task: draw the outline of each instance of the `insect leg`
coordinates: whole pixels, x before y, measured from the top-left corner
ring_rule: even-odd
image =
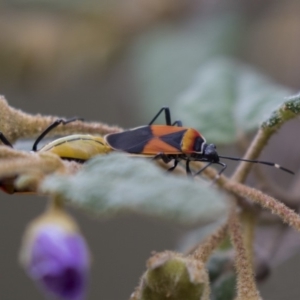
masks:
[[[223,172],[224,172],[227,167],[228,166],[224,163],[218,162],[217,164],[221,165],[222,167],[222,168],[217,175],[217,180]]]
[[[189,164],[190,164],[190,160],[188,158],[186,161],[186,172],[188,176],[192,176],[192,174]]]
[[[222,166],[222,168],[218,173],[212,182],[213,185],[218,179],[219,179],[221,175],[225,170],[227,167],[228,166],[224,163],[218,162],[214,164],[218,164]]]
[[[157,154],[154,158],[153,156],[153,159],[162,159],[165,164],[169,163],[173,158],[174,160],[174,165],[167,170],[169,172],[173,171],[177,166],[179,162],[179,160],[173,157],[171,157],[163,153],[161,153]]]
[[[171,125],[171,116],[169,107],[162,107],[152,120],[150,121],[149,125],[152,125],[164,110],[165,114],[166,125]]]
[[[172,126],[176,126],[177,124],[178,127],[182,127],[183,125],[182,126],[182,121],[178,120],[176,120],[172,125]]]
[[[38,137],[34,143],[32,149],[32,151],[36,152],[37,150],[38,143],[45,137],[48,133],[59,125],[61,124],[65,125],[72,122],[79,120],[83,121],[82,120],[84,119],[75,117],[67,120],[62,119],[58,119],[55,121],[42,132]]]
[[[207,164],[195,173],[194,176],[199,175],[201,173],[207,168],[214,163],[210,162]]]
[[[163,153],[159,153],[153,157],[153,160],[160,159],[162,159],[164,163],[168,163],[174,158],[171,158],[167,155]]]
[[[12,144],[9,142],[2,132],[0,132],[0,139],[3,144],[12,148],[13,148]]]
[[[168,171],[170,172],[174,170],[177,166],[179,162],[179,160],[175,159],[174,158],[174,163],[173,167],[169,168]]]

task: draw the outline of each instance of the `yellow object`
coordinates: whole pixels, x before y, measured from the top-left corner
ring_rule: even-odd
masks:
[[[72,160],[85,161],[99,154],[106,154],[112,151],[103,138],[99,136],[86,135],[82,134],[74,134],[76,135],[71,135],[61,138],[55,140],[47,144],[37,152],[48,152],[55,153],[63,159],[68,159]]]

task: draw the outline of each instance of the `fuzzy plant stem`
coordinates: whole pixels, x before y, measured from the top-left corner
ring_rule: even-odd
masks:
[[[40,134],[51,124],[55,121],[60,118],[56,116],[43,116],[39,114],[33,115],[24,112],[9,106],[7,102],[3,96],[0,96],[0,130],[11,143],[13,143],[20,138],[27,138],[36,137]],[[63,125],[59,125],[46,136],[56,135],[54,134],[66,135],[78,133],[103,135],[104,134],[123,131],[120,127],[109,126],[105,124],[93,122],[87,123],[80,121],[76,121]]]
[[[64,209],[64,200],[60,197],[57,195],[53,195],[50,200],[48,209],[52,211],[63,211]]]
[[[221,188],[227,191],[231,194],[235,196],[243,198],[247,198],[252,201],[259,204],[263,207],[269,209],[273,213],[277,215],[285,222],[296,229],[296,230],[300,231],[300,216],[292,210],[278,200],[254,188],[252,188],[237,182],[234,182],[223,175],[218,179],[217,183]],[[205,171],[205,175],[213,180],[216,176],[217,172],[211,168],[206,170]]]
[[[233,211],[230,217],[229,230],[234,247],[236,251],[236,264],[238,285],[237,286],[238,300],[251,299],[260,299],[256,286],[253,272],[252,257],[253,234],[255,223],[252,219],[244,220],[244,228],[247,230],[242,234],[240,221],[235,212],[237,208],[237,204],[233,202]],[[222,176],[219,180],[218,184],[234,195],[241,198],[247,198],[260,204],[264,207],[269,209],[274,213],[278,215],[286,222],[298,230],[300,230],[300,217],[294,212],[286,206],[275,199],[255,189],[251,188]],[[216,176],[216,171],[207,170],[206,175],[212,179]]]
[[[256,159],[266,145],[268,141],[273,134],[280,129],[283,124],[292,119],[299,116],[300,112],[300,94],[291,97],[280,106],[277,110],[273,112],[269,119],[262,123],[258,132],[254,140],[253,140],[244,157],[244,159]],[[237,169],[232,178],[233,179],[238,182],[244,182],[251,168],[251,164],[245,162],[241,162]]]
[[[259,293],[256,287],[255,279],[253,269],[253,247],[255,224],[256,224],[255,217],[251,209],[243,210],[241,215],[242,219],[238,218],[234,208],[233,208],[232,215],[232,219],[230,222],[229,230],[232,241],[236,251],[236,255],[237,285],[237,299],[259,299]],[[243,158],[250,160],[254,160],[258,157],[270,138],[273,132],[272,130],[259,129],[259,130]],[[241,162],[231,178],[233,182],[240,183],[245,181],[251,169],[252,164],[247,162]],[[237,201],[234,201],[233,207],[238,207],[237,206]],[[243,223],[243,228],[240,227]]]
[[[242,300],[259,300],[260,298],[258,290],[257,290],[254,278],[253,269],[251,264],[245,247],[241,229],[240,225],[240,221],[238,216],[236,212],[235,205],[233,205],[232,210],[230,215],[229,228],[230,237],[236,251],[236,256],[235,263],[236,261],[237,279],[237,299]]]
[[[224,186],[226,190],[236,195],[241,197],[245,197],[255,202],[260,204],[261,206],[270,210],[275,214],[279,216],[283,221],[291,226],[300,232],[300,216],[295,212],[282,203],[278,200],[270,196],[265,194],[260,191],[235,182],[228,181]]]
[[[256,215],[257,211],[253,209],[249,209],[247,210],[243,210],[241,214],[241,221],[243,230],[244,242],[247,253],[251,264],[253,265],[254,254],[253,251],[253,244],[255,232],[255,228],[257,219]]]
[[[44,153],[40,155],[34,154],[28,152],[22,151],[16,151],[16,150],[0,146],[1,150],[4,149],[4,152],[0,151],[0,153],[7,152],[7,160],[1,158],[0,178],[8,177],[14,175],[19,175],[25,173],[29,170],[32,172],[36,171],[44,174],[48,174],[57,171],[65,172],[65,163],[59,157],[54,154],[48,153]]]
[[[273,132],[273,131],[269,130],[259,129],[258,133],[257,134],[248,149],[243,159],[254,160],[258,157],[263,149],[266,145]],[[244,182],[251,169],[253,164],[248,162],[241,162],[238,166],[232,177],[232,180],[239,182]]]
[[[228,224],[228,222],[227,222],[217,229],[214,233],[209,236],[203,241],[201,243],[192,254],[193,257],[205,263],[209,258],[213,252],[220,244],[225,238],[227,234]]]

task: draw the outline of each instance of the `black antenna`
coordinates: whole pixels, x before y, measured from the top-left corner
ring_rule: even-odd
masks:
[[[237,161],[243,161],[253,163],[262,164],[275,167],[276,168],[280,169],[286,172],[294,175],[295,173],[292,171],[279,165],[279,164],[274,163],[265,161],[253,160],[244,159],[240,158],[231,157],[221,156],[219,155],[220,158],[232,160]]]
[[[33,152],[37,152],[37,147],[39,143],[48,133],[59,125],[61,124],[65,125],[72,122],[77,121],[82,121],[85,119],[81,118],[76,117],[66,120],[62,119],[58,119],[56,120],[45,129],[38,137],[34,143],[32,149]]]

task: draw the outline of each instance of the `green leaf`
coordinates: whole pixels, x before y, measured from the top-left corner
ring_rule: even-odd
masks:
[[[249,67],[241,64],[234,60],[223,58],[219,58],[202,65],[197,75],[191,85],[182,96],[180,96],[174,108],[174,113],[179,116],[185,125],[196,128],[202,132],[209,143],[213,143],[224,144],[234,142],[239,133],[248,133],[258,128],[261,123],[268,118],[273,110],[278,106],[284,102],[284,97],[291,94],[292,91],[273,82],[268,78]]]
[[[85,165],[83,169],[73,176],[55,175],[49,176],[44,182],[42,186],[42,191],[57,194],[68,200],[72,203],[89,209],[94,212],[100,214],[112,215],[116,213],[129,212],[134,212],[167,219],[171,219],[185,224],[206,223],[214,221],[227,214],[228,208],[225,195],[206,183],[185,177],[175,176],[164,171],[157,167],[154,163],[143,158],[135,158],[119,153],[114,153],[104,156],[99,156],[91,160]]]
[[[143,105],[143,111],[149,119],[164,105],[171,105],[179,94],[188,87],[196,72],[203,63],[214,56],[223,54],[232,55],[236,50],[237,41],[243,32],[243,20],[233,14],[229,15],[224,14],[213,17],[195,20],[189,22],[169,23],[164,23],[145,33],[141,37],[135,41],[130,49],[129,57],[131,58],[139,95]],[[140,122],[146,122],[143,118]]]

